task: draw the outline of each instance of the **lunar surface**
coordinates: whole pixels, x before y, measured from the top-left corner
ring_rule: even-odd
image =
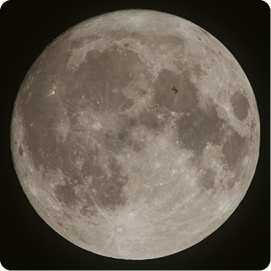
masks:
[[[11,145],[15,168],[22,187],[32,206],[47,224],[62,236],[79,247],[107,257],[127,259],[148,259],[162,257],[187,249],[207,237],[225,222],[241,202],[252,180],[258,160],[260,131],[259,115],[254,94],[245,73],[230,52],[213,36],[198,26],[184,19],[165,13],[147,10],[124,10],[110,13],[86,20],[67,31],[51,43],[42,53],[29,70],[22,84],[15,103],[11,127]]]

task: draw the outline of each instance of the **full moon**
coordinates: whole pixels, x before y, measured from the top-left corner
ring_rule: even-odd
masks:
[[[209,33],[191,22],[171,14],[148,10],[122,10],[91,18],[73,27],[53,41],[41,54],[30,68],[19,90],[14,107],[11,126],[11,146],[14,164],[21,186],[34,209],[49,226],[62,236],[79,247],[103,256],[124,259],[152,259],[174,254],[197,244],[219,228],[230,216],[242,201],[254,175],[259,155],[260,133],[260,123],[257,105],[253,91],[243,70],[228,49]]]

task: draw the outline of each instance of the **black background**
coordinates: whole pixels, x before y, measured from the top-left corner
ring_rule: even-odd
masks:
[[[264,269],[270,262],[270,225],[269,221],[270,205],[269,167],[270,163],[269,151],[270,147],[269,104],[270,100],[269,85],[270,70],[269,65],[269,29],[270,9],[264,1],[196,1],[192,0],[182,1],[115,1],[117,3],[101,1],[21,1],[11,0],[3,4],[0,13],[0,54],[1,76],[0,84],[1,94],[1,144],[1,165],[3,174],[1,180],[1,206],[0,259],[3,266],[8,269],[89,269],[216,269]],[[204,28],[224,44],[239,62],[246,74],[253,88],[259,108],[261,123],[261,138],[260,157],[254,178],[244,199],[229,219],[216,231],[207,238],[196,245],[179,253],[159,259],[138,261],[112,259],[94,254],[79,248],[62,237],[49,227],[37,214],[28,201],[20,185],[13,167],[10,149],[10,123],[13,105],[18,91],[26,73],[31,65],[48,44],[61,33],[76,24],[90,17],[116,10],[132,8],[151,9],[178,15]]]

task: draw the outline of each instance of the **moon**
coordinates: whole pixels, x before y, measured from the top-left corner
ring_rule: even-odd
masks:
[[[139,260],[163,257],[186,249],[200,242],[220,227],[231,215],[243,199],[254,175],[259,155],[260,133],[260,123],[257,105],[253,91],[243,70],[228,49],[209,33],[191,22],[171,14],[148,10],[124,10],[101,15],[82,22],[61,35],[46,48],[30,68],[21,86],[14,105],[11,127],[11,146],[14,164],[21,186],[34,209],[49,226],[72,243],[84,249],[107,257]]]

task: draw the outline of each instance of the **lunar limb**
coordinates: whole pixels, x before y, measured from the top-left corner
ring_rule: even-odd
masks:
[[[208,32],[188,21],[166,13],[147,10],[125,10],[102,15],[85,21],[72,28],[49,45],[31,67],[22,84],[14,106],[11,130],[11,141],[14,164],[21,184],[31,204],[47,224],[69,241],[82,248],[104,256],[126,259],[148,259],[166,256],[191,247],[208,236],[225,222],[241,202],[252,180],[258,160],[260,128],[257,104],[250,84],[242,69],[230,52]]]

